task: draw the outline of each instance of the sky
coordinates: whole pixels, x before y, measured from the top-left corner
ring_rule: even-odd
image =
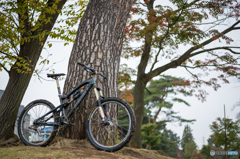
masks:
[[[209,87],[201,87],[209,93],[205,102],[202,102],[195,97],[194,96],[185,98],[186,101],[190,103],[190,108],[182,104],[175,104],[172,109],[180,114],[177,114],[187,119],[196,119],[195,123],[189,125],[193,131],[193,137],[194,137],[199,149],[201,149],[203,144],[207,144],[207,140],[212,133],[209,126],[218,117],[224,117],[224,104],[226,107],[226,116],[229,118],[235,119],[236,114],[240,111],[240,107],[236,107],[233,111],[232,109],[234,104],[240,101],[239,92],[240,94],[240,81],[233,78],[230,79],[230,84],[222,84],[220,81],[221,87],[216,91]],[[45,99],[57,106],[60,104],[59,102],[56,84],[54,80],[48,79],[46,74],[51,72],[43,71],[41,74],[42,77],[50,81],[43,80],[39,81],[38,78],[33,76],[27,89],[21,104],[25,106],[32,101],[38,99]],[[46,57],[49,53],[53,55],[49,57],[50,63],[56,62],[54,68],[56,73],[63,73],[67,74],[68,62],[72,48],[72,44],[64,46],[64,42],[54,40],[52,48],[47,48],[43,50],[42,55]],[[183,77],[187,79],[192,77],[186,71],[180,68],[175,69],[170,69],[163,74],[167,75],[171,75],[179,77]],[[167,128],[178,134],[182,138],[183,129],[186,124],[182,124],[182,127],[177,123],[168,123]],[[4,90],[7,84],[9,78],[7,72],[0,72],[0,89]],[[135,70],[139,62],[138,58],[134,59],[126,60],[121,58],[121,64],[126,63]],[[229,36],[235,37],[235,45],[240,47],[240,41],[237,35],[240,35],[240,31],[235,31]],[[60,83],[61,90],[63,89],[64,83],[64,78]],[[211,73],[210,77],[218,74]],[[185,49],[184,47],[179,51],[184,51]],[[159,119],[162,119],[162,115],[161,113]],[[42,68],[39,65],[38,68]]]

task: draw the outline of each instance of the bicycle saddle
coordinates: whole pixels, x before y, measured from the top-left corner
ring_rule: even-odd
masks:
[[[47,74],[47,78],[48,77],[56,79],[54,78],[58,77],[66,75],[63,73],[57,73],[59,74]]]

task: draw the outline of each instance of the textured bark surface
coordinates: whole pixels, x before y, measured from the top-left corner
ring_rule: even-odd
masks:
[[[43,47],[40,43],[39,39],[35,38],[21,45],[20,46],[19,58],[21,57],[28,61],[33,61],[30,63],[32,66],[31,72],[27,74],[18,73],[16,69],[12,69],[18,65],[14,64],[9,72],[9,80],[6,88],[0,101],[0,143],[5,143],[3,142],[11,138],[16,138],[16,135],[14,135],[14,125],[16,120],[19,107],[26,90],[31,78],[37,62],[41,53]],[[45,23],[40,26],[41,30],[38,30],[31,33],[37,36],[39,31],[51,31],[59,14],[55,13],[56,14],[46,14],[46,18],[52,17],[49,23]],[[65,4],[66,0],[61,0],[57,5],[60,10],[64,4]],[[26,27],[26,32],[30,31],[32,26],[28,25]],[[41,42],[44,44],[48,36],[49,35],[45,35],[45,36]],[[48,7],[51,7],[53,1],[49,1]],[[28,36],[24,34],[21,36],[25,37]],[[23,20],[20,17],[19,20]],[[27,22],[26,20],[26,24],[28,24]],[[13,140],[8,140],[11,141]]]
[[[135,112],[136,120],[137,121],[135,126],[136,128],[135,132],[129,144],[131,146],[129,147],[138,148],[142,148],[141,129],[144,113],[144,92],[147,82],[150,80],[148,76],[145,72],[148,62],[150,56],[152,37],[153,39],[153,31],[148,31],[150,32],[146,35],[145,36],[145,43],[143,53],[141,57],[140,63],[139,63],[137,72],[137,78],[135,86],[134,97],[134,106],[133,108]],[[155,0],[150,0],[147,4],[148,10],[154,9],[153,8],[153,4]]]
[[[135,85],[134,92],[134,106],[133,111],[134,109],[136,120],[134,136],[133,134],[132,138],[129,143],[129,146],[135,148],[142,148],[141,132],[141,128],[144,114],[144,93],[141,92],[144,92],[146,85],[143,80],[142,81],[140,77],[140,80],[137,80]]]
[[[32,76],[32,72],[27,74],[18,73],[16,69],[11,69],[10,72],[9,76],[9,80],[6,88],[0,101],[0,141],[3,141],[8,139],[14,136],[14,127],[17,116],[18,110],[24,95],[29,83]],[[27,58],[32,60],[33,69],[32,67],[33,71],[40,55],[43,46],[40,45],[38,40],[33,40],[32,42],[21,47],[20,53],[24,54],[24,53],[28,55],[23,57],[26,59],[27,56]]]
[[[106,97],[117,97],[118,84],[117,82],[120,59],[125,28],[127,20],[132,4],[132,0],[91,0],[88,5],[83,17],[79,25],[76,39],[70,56],[67,77],[65,82],[63,94],[67,93],[80,83],[90,77],[89,73],[80,66],[75,63],[79,61],[100,72],[101,72],[108,77],[108,82],[104,81],[101,76],[95,76],[97,84],[103,91],[103,95]],[[75,111],[70,120],[74,121],[74,126],[65,130],[62,134],[64,137],[78,139],[82,139],[86,138],[85,129],[85,122],[87,114],[96,101],[95,95],[92,90],[86,97],[79,107]]]

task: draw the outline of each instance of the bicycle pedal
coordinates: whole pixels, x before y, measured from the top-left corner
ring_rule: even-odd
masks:
[[[74,123],[71,121],[68,123],[72,126],[74,126]]]
[[[68,126],[74,126],[74,123],[71,121],[69,121],[65,124]]]
[[[65,118],[61,123],[62,127],[63,126],[69,127],[74,125],[74,123],[72,121],[68,120],[68,122]]]

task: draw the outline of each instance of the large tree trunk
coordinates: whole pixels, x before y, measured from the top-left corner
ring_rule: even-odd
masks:
[[[0,146],[6,144],[11,141],[16,141],[17,137],[14,133],[14,125],[16,120],[19,107],[26,90],[29,83],[43,47],[47,39],[48,35],[46,33],[41,42],[37,37],[31,40],[20,45],[20,49],[19,56],[20,57],[28,61],[31,66],[31,70],[26,74],[22,73],[18,73],[18,71],[14,68],[16,67],[25,71],[27,71],[23,68],[19,68],[16,63],[12,66],[9,72],[9,80],[6,88],[0,101]],[[46,18],[51,18],[50,22],[46,23],[41,23],[41,19],[39,21],[41,24],[40,29],[33,32],[31,32],[32,35],[38,35],[44,31],[48,32],[51,31],[59,14],[57,11],[56,13],[52,14],[45,13]],[[67,0],[63,0],[56,4],[54,1],[47,1],[46,7],[51,7],[55,4],[60,11]],[[22,19],[20,15],[19,20],[25,21],[25,27],[26,29],[23,35],[21,35],[23,38],[29,36],[26,34],[30,33],[31,25],[28,23],[27,19]],[[19,1],[19,4],[26,2]]]
[[[91,67],[104,74],[108,77],[108,82],[105,81],[100,77],[95,76],[96,78],[97,85],[103,89],[103,93],[105,97],[117,97],[118,84],[117,82],[120,59],[125,28],[127,20],[132,4],[132,0],[91,0],[88,5],[83,17],[79,25],[77,35],[71,54],[69,62],[68,71],[67,77],[65,82],[63,94],[66,94],[81,82],[89,78],[91,76],[82,67],[76,64],[76,61],[79,61]],[[95,104],[96,100],[94,93],[92,92],[87,95],[85,99],[81,104],[81,106],[77,108],[71,119],[74,123],[74,127],[64,130],[63,136],[68,138],[81,139],[86,138],[85,129],[85,120],[90,108]]]

